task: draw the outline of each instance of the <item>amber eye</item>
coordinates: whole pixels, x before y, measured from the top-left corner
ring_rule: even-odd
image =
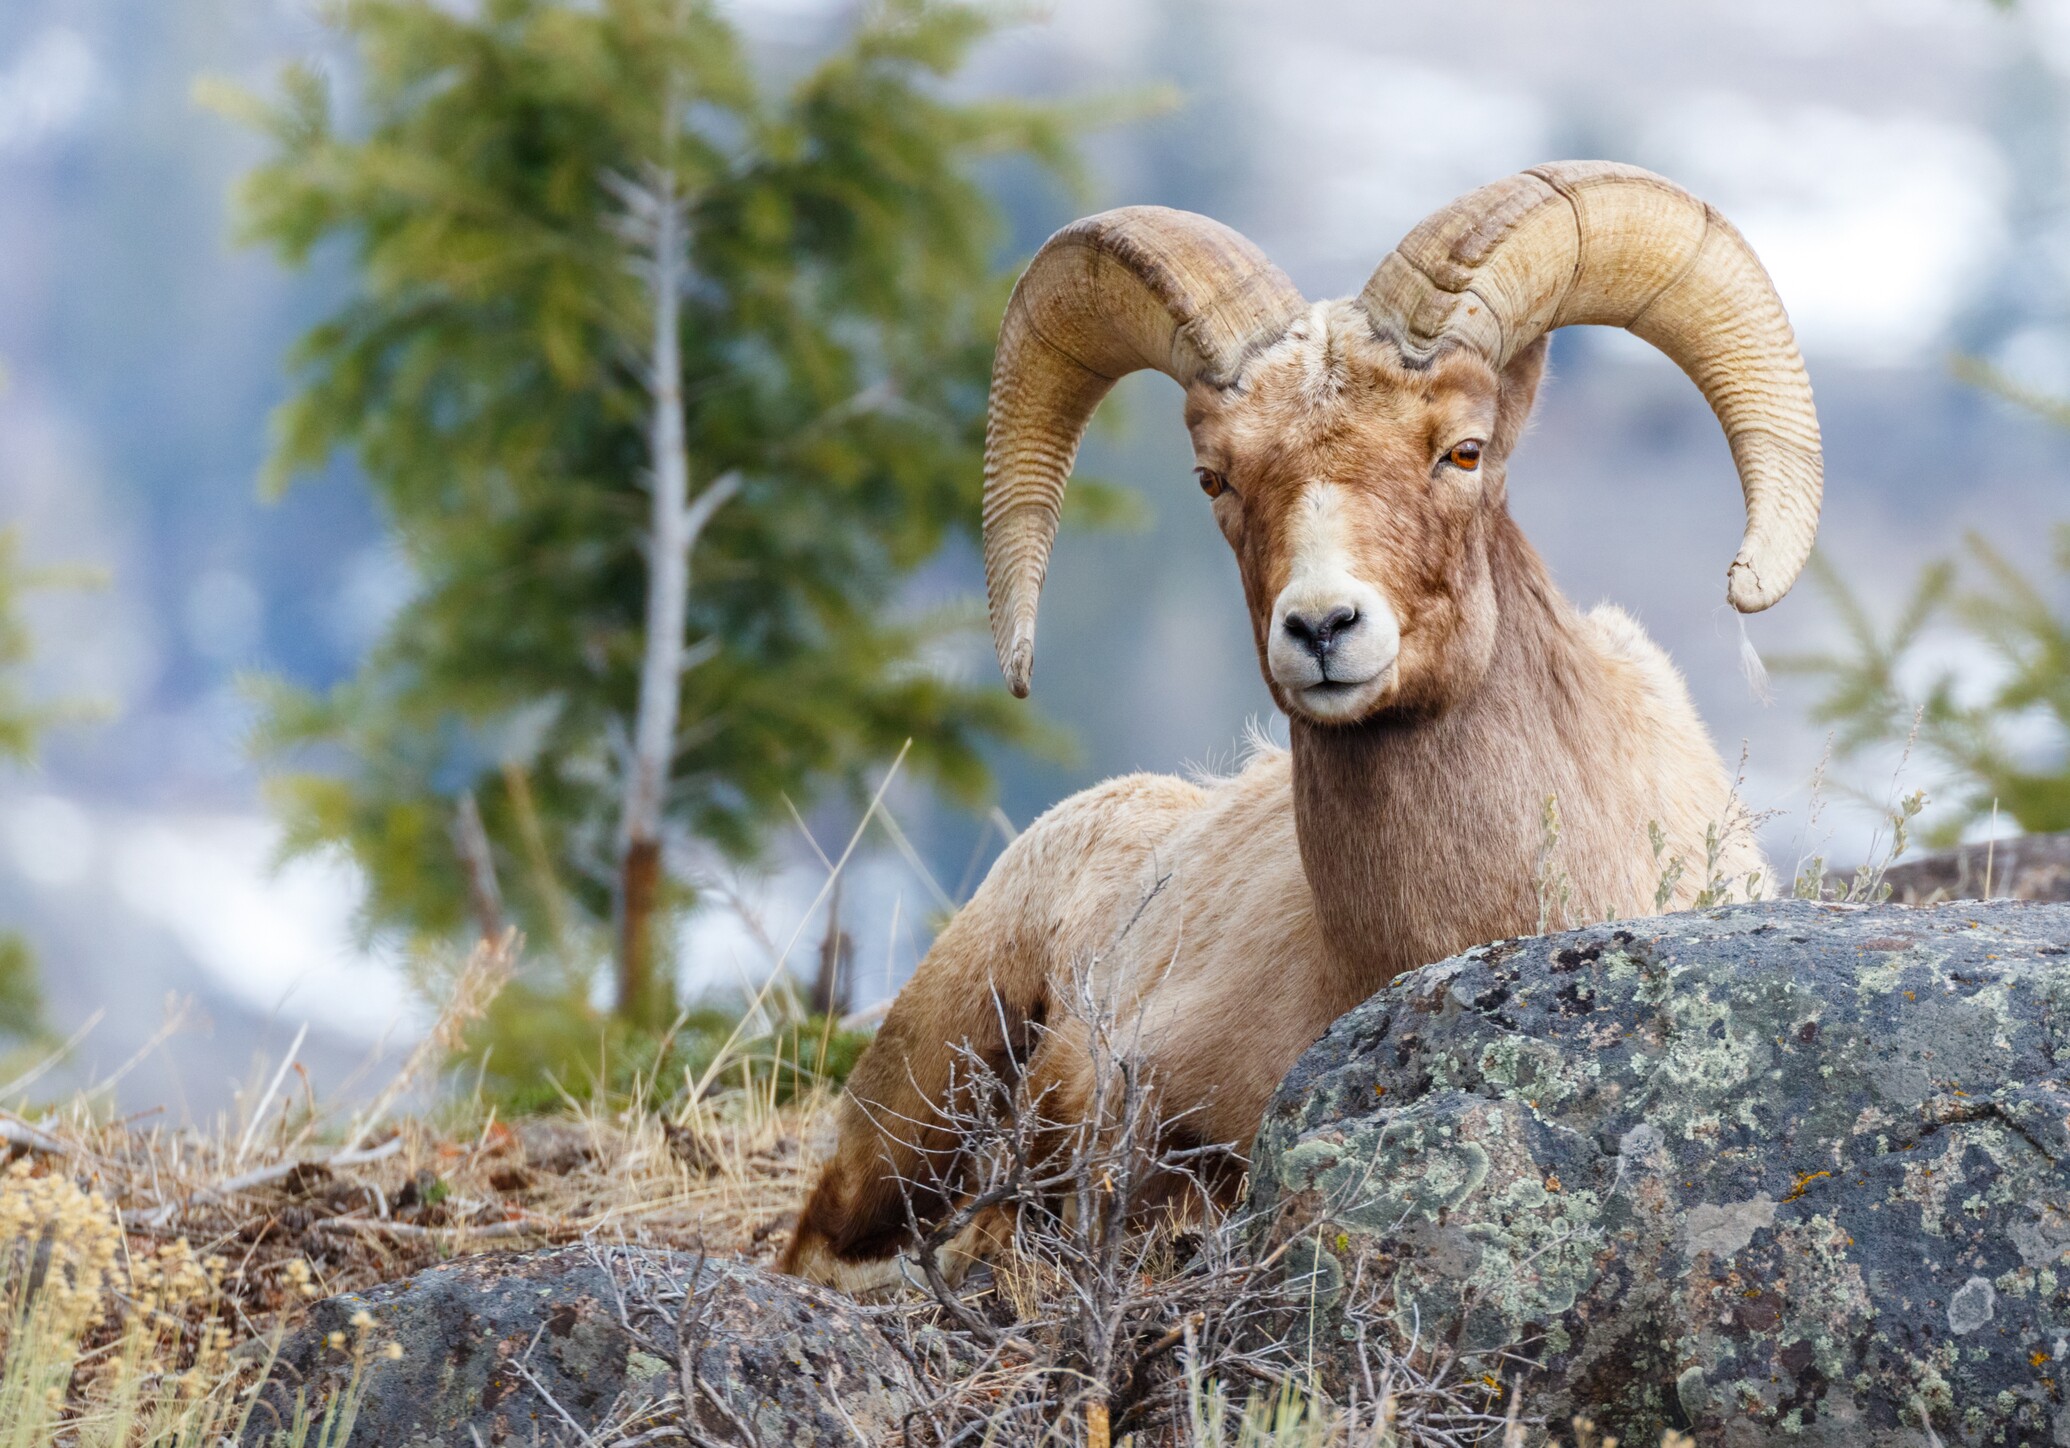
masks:
[[[1476,471],[1480,464],[1483,446],[1482,441],[1470,439],[1457,444],[1447,455],[1446,461],[1456,468],[1466,472]]]
[[[1224,475],[1204,467],[1194,469],[1203,492],[1210,498],[1217,498],[1229,489]]]

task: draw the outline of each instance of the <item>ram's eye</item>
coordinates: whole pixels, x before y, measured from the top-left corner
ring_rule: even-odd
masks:
[[[1452,466],[1466,472],[1476,471],[1480,465],[1484,445],[1480,440],[1469,439],[1454,446],[1447,455],[1445,460]]]
[[[1230,489],[1225,477],[1216,471],[1203,467],[1195,468],[1196,475],[1203,492],[1210,498],[1217,498]]]

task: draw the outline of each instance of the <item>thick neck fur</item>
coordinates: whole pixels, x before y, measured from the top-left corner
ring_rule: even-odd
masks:
[[[1488,546],[1497,613],[1494,651],[1484,675],[1441,713],[1383,715],[1350,727],[1293,721],[1291,737],[1297,830],[1304,867],[1325,933],[1354,1000],[1404,969],[1429,963],[1474,944],[1546,928],[1630,912],[1651,890],[1632,865],[1645,857],[1646,821],[1661,799],[1647,762],[1659,752],[1644,738],[1646,709],[1587,635],[1591,625],[1557,592],[1542,562],[1504,510],[1497,510]],[[1557,842],[1545,823],[1547,797],[1558,801]]]

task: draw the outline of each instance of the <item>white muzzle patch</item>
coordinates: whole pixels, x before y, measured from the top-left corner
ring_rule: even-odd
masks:
[[[1339,722],[1362,717],[1391,685],[1400,642],[1397,615],[1377,588],[1355,575],[1347,546],[1343,489],[1332,483],[1311,483],[1300,497],[1290,539],[1293,555],[1290,579],[1274,602],[1267,648],[1267,667],[1293,708],[1320,722]]]

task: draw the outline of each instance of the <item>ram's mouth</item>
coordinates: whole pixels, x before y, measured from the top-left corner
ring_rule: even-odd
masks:
[[[1387,697],[1395,685],[1396,666],[1392,662],[1374,674],[1359,680],[1326,679],[1288,690],[1289,702],[1295,712],[1318,723],[1348,723],[1366,717]]]

